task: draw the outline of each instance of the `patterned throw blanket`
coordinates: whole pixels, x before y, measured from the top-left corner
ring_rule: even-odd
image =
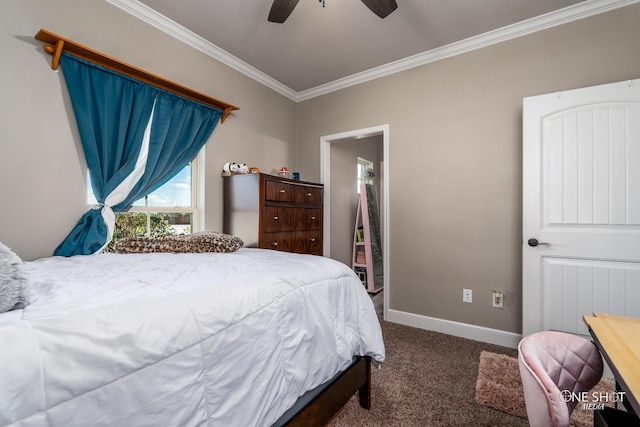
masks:
[[[115,252],[120,254],[131,253],[152,253],[157,252],[180,253],[228,252],[234,252],[243,246],[243,242],[240,238],[219,232],[211,231],[206,231],[187,235],[156,237],[149,237],[141,236],[124,238],[116,242],[114,248]]]

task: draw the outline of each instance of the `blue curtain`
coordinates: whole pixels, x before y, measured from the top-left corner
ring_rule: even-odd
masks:
[[[113,228],[114,212],[126,210],[138,199],[151,192],[170,179],[193,159],[208,139],[220,119],[223,112],[175,95],[70,55],[63,52],[60,61],[74,111],[94,193],[99,206],[86,212],[71,232],[55,250],[54,255],[65,256],[95,253],[103,248],[111,238]],[[128,194],[112,206],[104,204],[114,192],[122,190],[126,180],[134,181],[132,188],[124,187]],[[145,131],[151,122],[151,129],[148,143],[144,144]],[[141,166],[139,159],[146,159]]]
[[[124,211],[130,208],[135,201],[159,188],[168,181],[187,165],[197,154],[207,141],[220,119],[222,111],[206,107],[202,105],[166,92],[158,92],[155,103],[147,163],[144,175],[133,188],[126,200],[114,207],[114,211]]]

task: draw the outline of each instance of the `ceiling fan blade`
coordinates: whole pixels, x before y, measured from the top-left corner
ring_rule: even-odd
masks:
[[[283,23],[290,15],[297,4],[299,0],[274,0],[268,17],[268,21],[278,23]]]
[[[381,18],[384,18],[393,12],[397,8],[397,4],[395,0],[361,0],[369,9]]]

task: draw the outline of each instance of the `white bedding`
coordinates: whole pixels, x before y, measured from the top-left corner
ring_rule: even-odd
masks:
[[[0,315],[0,425],[31,426],[240,426],[269,426],[305,392],[320,384],[348,366],[353,355],[369,355],[381,363],[385,353],[380,327],[372,302],[355,274],[344,264],[322,257],[255,249],[241,249],[235,253],[98,255],[48,258],[26,263],[30,276],[27,307]]]

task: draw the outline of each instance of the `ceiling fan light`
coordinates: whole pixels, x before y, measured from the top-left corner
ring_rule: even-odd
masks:
[[[272,6],[268,17],[268,21],[278,23],[284,23],[298,3],[299,0],[273,0]],[[381,18],[384,18],[397,9],[397,4],[395,0],[361,0],[369,9]],[[319,0],[322,4],[325,8],[325,0]]]

